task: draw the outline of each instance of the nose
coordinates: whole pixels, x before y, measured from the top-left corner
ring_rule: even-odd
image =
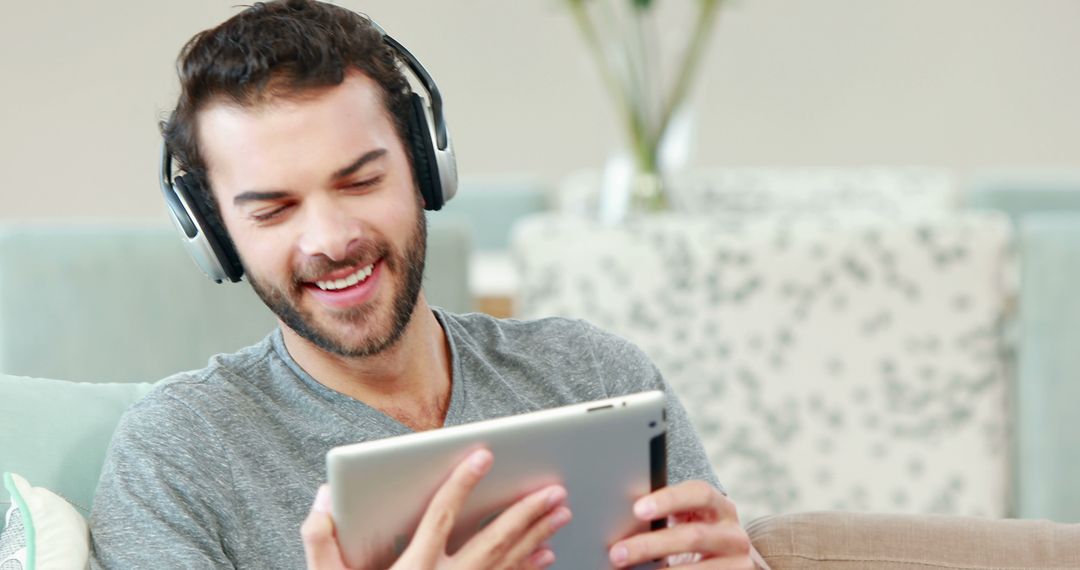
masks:
[[[361,237],[362,231],[359,221],[351,217],[346,209],[342,208],[331,200],[323,199],[311,199],[306,202],[303,220],[303,230],[298,245],[301,252],[306,256],[315,256],[322,255],[334,261],[341,261],[347,257],[350,244]]]

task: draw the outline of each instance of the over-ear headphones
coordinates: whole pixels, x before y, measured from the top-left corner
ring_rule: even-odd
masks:
[[[440,91],[430,75],[418,60],[405,47],[388,35],[375,22],[370,23],[383,34],[383,41],[392,48],[411,72],[427,96],[423,97],[414,92],[410,95],[410,108],[406,118],[406,131],[404,144],[411,150],[414,174],[426,210],[438,210],[457,193],[457,168],[452,144],[446,125]],[[202,193],[198,187],[199,182],[191,173],[174,177],[171,153],[163,142],[160,169],[160,184],[170,215],[190,255],[206,275],[219,284],[225,281],[239,282],[245,272],[239,257],[227,235],[220,235],[208,221],[198,198]]]

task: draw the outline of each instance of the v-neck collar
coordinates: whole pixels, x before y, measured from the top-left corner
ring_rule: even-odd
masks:
[[[390,416],[360,400],[329,388],[314,378],[297,363],[289,353],[285,344],[280,326],[272,336],[273,351],[295,375],[314,395],[333,404],[333,408],[346,422],[374,421],[377,425],[371,427],[396,435],[415,433],[412,429]],[[444,420],[443,428],[459,424],[464,414],[466,393],[465,388],[465,376],[462,369],[459,348],[445,313],[440,309],[432,307],[432,311],[443,331],[450,350],[450,372],[451,389],[450,400]]]

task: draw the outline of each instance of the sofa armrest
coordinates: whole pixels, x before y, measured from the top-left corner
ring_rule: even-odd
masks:
[[[67,500],[85,517],[89,516],[93,497],[111,437],[124,411],[152,388],[151,383],[72,382],[52,379],[19,377],[0,374],[0,415],[5,425],[0,431],[0,474],[7,471],[21,475],[38,487],[46,488]],[[0,483],[0,512],[5,512],[11,502],[7,490]]]
[[[763,517],[746,526],[754,545],[774,570],[799,570],[822,569],[911,570],[921,568],[977,569],[988,568],[1080,568],[1080,525],[1031,520],[1007,520],[935,515],[893,515],[843,512],[810,512]]]

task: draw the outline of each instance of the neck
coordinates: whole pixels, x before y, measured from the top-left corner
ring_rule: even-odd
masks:
[[[351,358],[329,353],[296,334],[293,330],[281,323],[285,346],[294,360],[317,381],[331,389],[361,401],[416,431],[437,428],[443,425],[449,404],[451,383],[451,357],[445,333],[421,292],[405,331],[396,343],[377,354],[360,358]]]

